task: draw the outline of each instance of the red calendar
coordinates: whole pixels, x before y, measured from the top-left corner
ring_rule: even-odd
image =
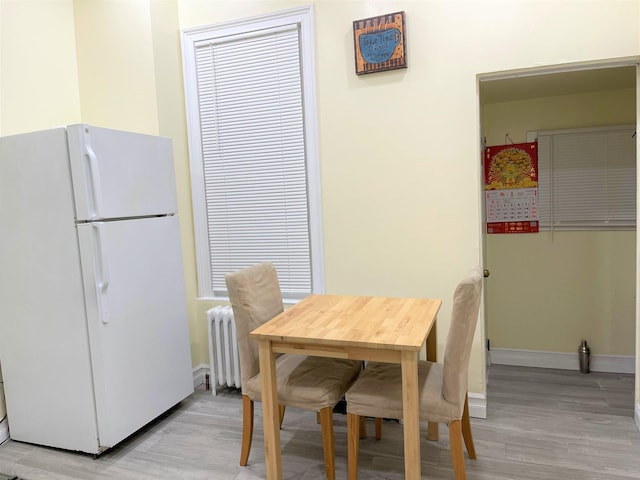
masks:
[[[538,188],[537,165],[537,142],[526,143],[487,147],[484,153],[484,169],[487,233],[538,233]]]

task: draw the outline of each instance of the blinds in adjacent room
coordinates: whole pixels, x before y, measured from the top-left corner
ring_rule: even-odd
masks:
[[[601,229],[620,229],[635,228],[636,220],[636,140],[634,136],[635,126],[580,129],[538,133],[539,193],[538,207],[540,227],[550,229],[584,230]]]
[[[212,290],[214,295],[227,295],[224,274],[266,260],[271,261],[276,265],[284,298],[300,298],[312,292],[305,150],[304,120],[298,24],[204,41],[195,46],[200,123],[211,267]]]

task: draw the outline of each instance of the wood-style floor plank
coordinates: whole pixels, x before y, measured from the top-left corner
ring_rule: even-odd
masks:
[[[578,372],[493,365],[489,372],[487,419],[471,419],[478,460],[471,460],[464,454],[468,480],[619,480],[640,478],[640,435],[633,420],[634,376],[598,373],[582,374]],[[250,480],[265,478],[261,407],[257,403],[253,444],[247,468],[238,466],[241,441],[242,402],[238,391],[224,390],[215,397],[199,388],[193,396],[116,447],[94,460],[92,456],[8,441],[0,447],[0,473],[15,475],[28,480]],[[284,479],[320,480],[325,479],[321,433],[314,413],[288,408],[281,433]],[[360,441],[359,478],[363,480],[400,480],[404,478],[403,441],[402,425],[394,421],[384,421],[382,441],[374,440],[373,421],[367,420],[368,437]],[[426,441],[426,425],[421,428],[421,461],[423,479],[454,480],[449,447],[449,432],[445,425],[440,425],[438,442]],[[346,416],[335,413],[336,477],[347,479]]]

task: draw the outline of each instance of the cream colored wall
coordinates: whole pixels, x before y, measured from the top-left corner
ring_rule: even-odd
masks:
[[[176,39],[171,30],[244,17],[311,3],[315,5],[316,52],[326,278],[328,292],[429,296],[444,298],[439,325],[439,347],[442,355],[455,284],[469,268],[481,262],[481,212],[479,118],[476,78],[478,74],[526,67],[639,55],[638,2],[575,2],[340,1],[280,1],[189,0],[100,2],[95,0],[76,1],[77,70],[57,70],[73,53],[44,46],[57,73],[78,86],[60,99],[56,77],[43,76],[14,40],[28,35],[14,26],[4,49],[25,65],[13,74],[12,95],[28,96],[17,78],[26,69],[31,76],[23,85],[45,84],[42,101],[12,102],[2,123],[2,133],[67,123],[75,120],[172,136],[175,146],[189,302],[193,360],[195,365],[208,363],[204,312],[211,302],[196,300],[193,235],[185,220],[191,216],[181,82]],[[401,10],[406,11],[408,69],[358,77],[354,74],[352,20]],[[74,29],[69,12],[58,19],[70,29],[58,32],[46,9],[70,8],[70,2],[41,2],[44,10],[32,9],[26,24],[40,23],[51,34],[49,44],[63,41]],[[470,376],[470,391],[485,392],[482,320],[475,339]],[[41,112],[49,121],[32,119]],[[3,25],[7,23],[3,1]]]
[[[129,0],[114,2],[90,0],[74,0],[76,43],[78,62],[77,66],[81,104],[82,121],[99,126],[152,134],[158,134],[158,115],[154,61],[154,53],[149,0]]]
[[[636,231],[592,232],[545,232],[523,235],[486,235],[486,265],[492,273],[486,284],[487,335],[492,347],[564,352],[576,352],[581,339],[588,339],[592,354],[635,356],[635,261]],[[547,130],[607,125],[636,124],[635,89],[622,90],[485,105],[482,111],[482,122],[488,145],[502,145],[507,132],[515,143],[526,142],[526,131]]]
[[[635,355],[635,232],[544,232],[539,234],[514,236],[500,235],[489,236],[487,243],[487,265],[491,271],[491,276],[487,283],[487,334],[493,348],[508,348],[575,353],[582,339],[587,339],[593,355]]]
[[[45,0],[39,1],[1,0],[0,5],[0,74],[0,136],[37,130],[80,121],[80,99],[78,91],[77,64],[73,18],[73,4],[71,0],[49,1]]]

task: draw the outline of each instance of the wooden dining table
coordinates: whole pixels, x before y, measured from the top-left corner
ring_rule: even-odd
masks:
[[[251,336],[258,340],[262,395],[263,423],[267,480],[282,480],[282,467],[275,360],[275,354],[284,353],[394,363],[401,363],[402,377],[405,480],[421,479],[418,380],[418,357],[426,342],[426,359],[432,361],[437,361],[437,341],[436,320],[442,300],[434,299],[315,294],[306,298],[251,332]],[[428,424],[428,439],[438,440],[438,424]]]

